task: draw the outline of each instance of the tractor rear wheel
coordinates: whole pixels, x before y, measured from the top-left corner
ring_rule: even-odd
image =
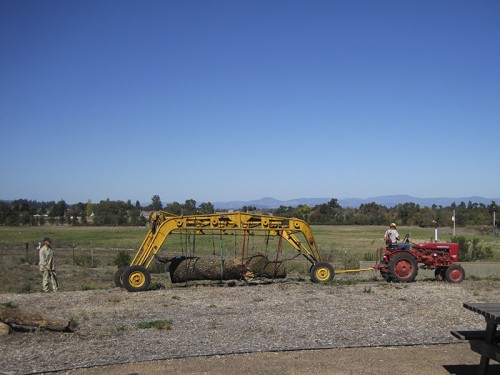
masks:
[[[465,272],[462,266],[455,264],[446,269],[445,273],[445,277],[448,282],[454,283],[458,283],[462,282],[465,278]]]
[[[122,279],[123,285],[126,290],[130,292],[135,292],[144,291],[148,289],[151,282],[151,276],[149,271],[144,267],[139,265],[135,265],[128,268],[123,272]]]
[[[410,282],[414,281],[418,271],[418,264],[416,259],[409,253],[398,253],[391,259],[388,266],[390,278],[395,282]]]
[[[318,262],[311,267],[310,273],[312,281],[316,283],[320,283],[332,281],[334,278],[334,269],[332,265],[326,262]]]

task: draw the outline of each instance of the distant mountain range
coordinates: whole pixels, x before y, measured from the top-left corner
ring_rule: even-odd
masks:
[[[482,203],[488,206],[493,201],[500,204],[500,198],[488,198],[475,196],[451,198],[446,197],[434,198],[421,198],[404,195],[390,195],[386,196],[380,196],[363,199],[357,198],[352,198],[338,199],[338,203],[344,208],[349,207],[358,208],[361,204],[365,204],[374,202],[389,208],[404,203],[414,203],[420,205],[421,207],[426,206],[431,207],[433,204],[445,207],[450,206],[454,201],[457,205],[463,202]],[[281,206],[288,206],[295,207],[299,205],[307,205],[311,207],[329,202],[332,198],[299,198],[291,200],[280,200],[270,197],[267,197],[256,200],[248,201],[239,201],[217,202],[213,203],[216,209],[240,209],[244,206],[251,206],[260,209],[270,209],[277,208]]]

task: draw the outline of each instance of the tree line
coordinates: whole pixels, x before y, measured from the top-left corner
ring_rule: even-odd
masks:
[[[493,201],[489,204],[467,202],[453,203],[447,207],[433,205],[429,207],[411,203],[402,203],[390,208],[373,202],[356,207],[341,207],[337,199],[332,198],[329,202],[311,207],[305,205],[293,206],[281,206],[275,209],[258,210],[252,206],[243,206],[238,210],[246,212],[256,212],[285,217],[294,217],[302,219],[311,224],[320,225],[387,225],[391,222],[395,222],[399,225],[430,227],[437,224],[441,227],[453,225],[453,217],[457,226],[493,226],[493,216],[497,211],[497,204]],[[98,225],[141,226],[147,223],[149,211],[163,210],[178,215],[209,214],[217,212],[211,202],[203,202],[199,204],[193,199],[186,200],[184,203],[174,202],[163,205],[159,196],[154,194],[149,205],[142,206],[140,202],[101,200],[98,204],[90,201],[85,203],[67,204],[64,200],[45,202],[22,199],[11,201],[0,201],[0,225],[12,226],[21,225]]]
[[[341,207],[337,199],[332,199],[327,203],[321,204],[311,208],[306,205],[294,207],[281,206],[273,212],[278,216],[298,217],[312,224],[345,225],[387,225],[391,222],[395,222],[400,225],[427,227],[436,226],[453,226],[453,220],[456,226],[493,226],[493,214],[498,211],[497,204],[493,201],[488,205],[481,203],[466,202],[454,203],[446,207],[434,205],[430,207],[412,203],[402,203],[392,207],[387,207],[374,202],[365,204],[361,204],[359,208],[347,207]]]

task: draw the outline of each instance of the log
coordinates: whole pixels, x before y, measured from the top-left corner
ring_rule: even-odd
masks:
[[[60,331],[71,332],[70,325],[70,321],[57,318],[50,317],[42,314],[25,312],[17,308],[7,308],[3,306],[0,306],[0,321],[7,324],[12,325],[12,324],[20,326],[33,327],[55,331]]]
[[[286,278],[286,268],[283,262],[272,262],[265,255],[258,254],[242,261],[237,259],[232,260],[228,260],[217,258],[185,257],[171,258],[170,263],[169,270],[172,283],[175,283],[198,280],[240,280],[256,278]]]
[[[234,262],[215,258],[211,259],[196,257],[181,257],[171,260],[169,270],[172,283],[183,282],[197,280],[240,280],[245,279],[247,271],[248,271],[244,265]]]
[[[266,256],[261,254],[258,254],[246,259],[245,266],[253,273],[254,277],[261,278],[267,278],[271,279],[278,278],[286,278],[286,268],[283,262],[273,262],[269,260]]]

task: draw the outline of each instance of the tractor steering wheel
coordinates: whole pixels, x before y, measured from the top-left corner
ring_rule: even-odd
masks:
[[[405,243],[409,243],[409,239],[410,233],[407,233],[404,237],[403,241],[401,242]]]

